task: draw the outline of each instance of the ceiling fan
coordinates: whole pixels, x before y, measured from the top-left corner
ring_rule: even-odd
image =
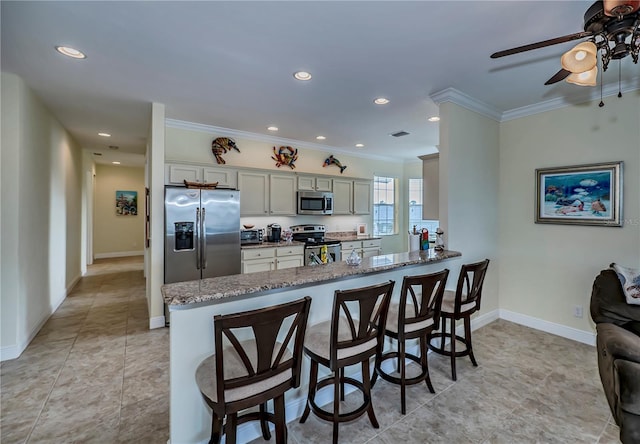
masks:
[[[545,85],[553,84],[565,79],[569,82],[584,86],[594,86],[597,73],[597,56],[600,52],[602,70],[606,71],[610,61],[624,58],[629,54],[637,65],[640,49],[640,0],[601,0],[596,2],[584,13],[584,31],[492,53],[491,58],[498,58],[584,38],[589,38],[561,56],[562,69],[545,82]]]

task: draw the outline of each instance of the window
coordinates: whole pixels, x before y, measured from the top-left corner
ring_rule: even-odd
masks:
[[[435,232],[439,224],[439,220],[423,220],[422,217],[423,189],[423,179],[409,179],[409,183],[408,187],[409,191],[409,218],[408,216],[409,225],[408,229],[411,233],[415,225],[417,231],[421,231],[425,227],[429,232],[429,237],[435,241]]]
[[[374,214],[373,215],[373,235],[388,235],[397,234],[396,213],[395,201],[396,199],[396,185],[397,179],[390,177],[384,177],[374,176],[373,205]]]

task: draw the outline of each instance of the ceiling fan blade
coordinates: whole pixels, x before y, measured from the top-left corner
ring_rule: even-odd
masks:
[[[566,42],[591,36],[594,33],[585,31],[564,36],[542,41],[497,52],[489,56],[492,58],[497,58],[515,54],[527,51],[545,47]]]
[[[550,85],[558,82],[563,80],[568,77],[571,73],[570,71],[564,69],[560,69],[557,73],[544,83],[546,84],[544,85]]]

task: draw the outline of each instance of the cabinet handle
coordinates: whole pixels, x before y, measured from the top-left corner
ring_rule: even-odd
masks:
[[[259,253],[257,253],[256,256],[259,257],[262,255]]]

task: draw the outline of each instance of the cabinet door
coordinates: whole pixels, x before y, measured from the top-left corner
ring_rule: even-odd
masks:
[[[265,173],[258,173],[254,172],[240,171],[238,174],[238,188],[240,191],[240,200],[241,216],[265,216],[269,214],[269,175]]]
[[[304,265],[303,255],[299,255],[297,256],[287,256],[283,258],[277,258],[277,264],[276,269],[278,270],[290,268],[299,267]]]
[[[363,248],[362,251],[362,256],[363,258],[377,256],[381,254],[380,249],[377,247],[372,247],[370,248]]]
[[[331,192],[332,190],[332,178],[318,177],[314,180],[316,181],[315,190],[321,192]]]
[[[295,191],[296,187],[296,177],[292,175],[280,175],[270,174],[270,214],[275,215],[279,215],[292,216],[296,214],[296,195]]]
[[[193,166],[189,165],[169,165],[168,178],[168,184],[184,185],[184,180],[191,182],[202,182],[202,167]]]
[[[298,176],[297,181],[297,186],[298,190],[305,191],[315,191],[315,178],[310,176]]]
[[[204,183],[213,183],[218,182],[218,185],[228,187],[233,189],[237,188],[237,177],[238,173],[237,170],[226,169],[218,168],[203,168],[203,177]]]
[[[353,186],[353,214],[371,214],[372,196],[372,190],[371,192],[372,185],[372,181],[354,181]]]
[[[338,215],[353,214],[353,181],[349,180],[333,179],[334,210],[333,214]]]
[[[242,273],[244,274],[265,271],[271,271],[275,270],[275,259],[263,259],[265,260],[260,260],[242,261]]]

